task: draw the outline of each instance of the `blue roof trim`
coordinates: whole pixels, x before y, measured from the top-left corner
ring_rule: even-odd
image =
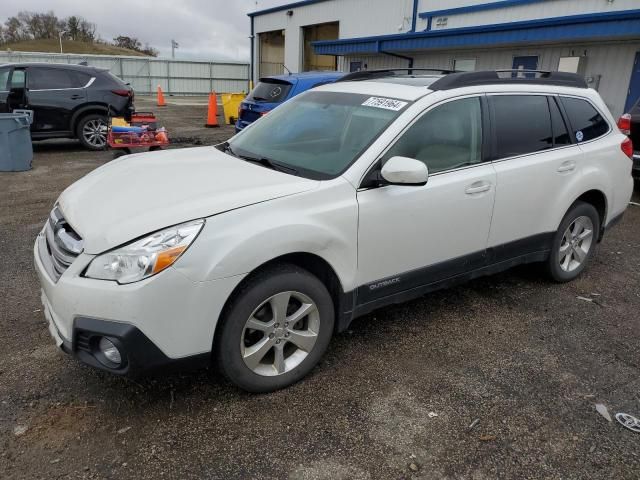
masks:
[[[550,1],[548,0],[503,0],[494,2],[446,9],[423,12],[419,13],[419,18],[426,18],[460,14],[497,9],[543,2]]]
[[[253,17],[276,12],[280,11],[289,10],[295,8],[302,7],[327,1],[329,0],[305,0],[283,5],[274,7],[258,11],[248,13],[248,17]]]
[[[577,15],[470,27],[465,27],[409,33],[326,41],[312,42],[316,54],[335,55],[343,55],[353,53],[376,53],[382,51],[397,51],[434,48],[480,46],[532,42],[583,39],[598,37],[640,36],[640,9],[624,11]]]

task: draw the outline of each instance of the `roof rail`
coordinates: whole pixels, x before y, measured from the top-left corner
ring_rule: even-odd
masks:
[[[437,75],[443,75],[455,73],[456,70],[432,68],[402,68],[398,69],[386,69],[364,70],[347,74],[335,82],[368,80],[396,76],[398,72],[406,72],[407,75],[413,75],[413,72],[430,72]]]
[[[583,76],[572,73],[552,71],[509,69],[507,70],[481,71],[454,73],[441,77],[428,87],[432,90],[447,90],[461,87],[494,84],[531,84],[564,86],[578,88],[589,88]],[[519,76],[519,74],[533,74],[533,76]],[[510,76],[499,76],[506,73]]]

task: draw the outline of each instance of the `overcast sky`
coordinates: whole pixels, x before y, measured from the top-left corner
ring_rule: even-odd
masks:
[[[159,50],[161,56],[170,56],[172,37],[181,45],[176,52],[176,58],[199,58],[211,60],[225,59],[226,60],[249,60],[249,40],[250,26],[248,12],[260,9],[292,2],[289,0],[196,0],[151,0],[133,1],[129,0],[93,1],[63,0],[22,0],[15,2],[0,0],[3,5],[0,20],[3,24],[7,17],[17,14],[21,10],[40,12],[52,10],[59,17],[66,17],[73,14],[81,16],[96,24],[99,35],[107,41],[120,34],[138,37],[143,44],[147,43]]]

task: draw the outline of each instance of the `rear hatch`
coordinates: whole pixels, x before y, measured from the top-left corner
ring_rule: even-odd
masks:
[[[249,95],[243,101],[240,105],[239,115],[240,123],[244,126],[253,122],[286,100],[289,96],[294,85],[295,80],[289,81],[270,78],[262,78]]]

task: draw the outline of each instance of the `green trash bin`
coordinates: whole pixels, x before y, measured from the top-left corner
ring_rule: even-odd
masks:
[[[28,114],[4,113],[0,115],[0,172],[23,171],[30,170],[33,157],[33,151],[30,133],[30,118]]]

